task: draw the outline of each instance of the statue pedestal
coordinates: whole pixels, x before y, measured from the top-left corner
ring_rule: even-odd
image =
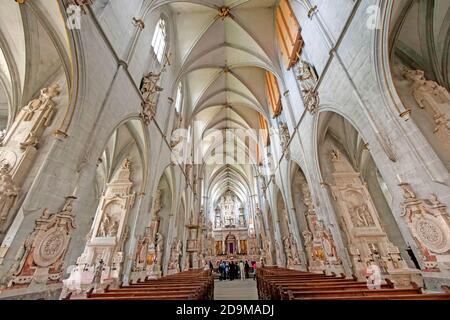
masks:
[[[288,265],[287,268],[288,269],[300,271],[303,271],[303,268],[301,264],[291,264],[293,265]]]
[[[324,262],[321,260],[317,260],[310,262],[308,267],[308,271],[314,273],[323,273],[326,267],[325,266]]]
[[[423,287],[424,283],[422,275],[420,270],[412,269],[408,269],[397,269],[389,270],[386,277],[394,283],[395,288],[410,288],[416,285],[419,287]]]
[[[130,280],[129,280],[131,284],[135,284],[139,282],[144,282],[147,277],[147,275],[145,271],[133,271],[130,276]]]
[[[72,296],[81,297],[86,297],[86,293],[92,288],[92,284],[94,276],[93,272],[88,270],[89,271],[83,271],[81,267],[75,267],[71,273],[69,278],[63,281],[63,289],[61,295],[61,299],[64,299],[68,293],[72,293]]]

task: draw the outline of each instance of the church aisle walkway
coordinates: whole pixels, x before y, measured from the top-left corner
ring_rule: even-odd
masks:
[[[253,279],[248,279],[243,281],[239,279],[238,280],[230,281],[229,280],[223,281],[216,280],[215,285],[215,291],[214,296],[215,300],[258,300],[258,297],[256,283]]]

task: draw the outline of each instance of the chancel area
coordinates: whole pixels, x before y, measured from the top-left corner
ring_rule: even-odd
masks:
[[[37,300],[224,300],[233,298],[271,300],[450,300],[450,1],[419,0],[2,0],[0,4],[0,299]]]

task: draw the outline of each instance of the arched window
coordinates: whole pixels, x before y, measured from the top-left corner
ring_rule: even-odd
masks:
[[[152,42],[152,47],[155,54],[159,62],[161,63],[163,58],[166,47],[166,24],[165,20],[161,18],[158,23],[157,23]]]
[[[177,113],[180,114],[181,112],[183,101],[183,91],[182,93],[183,87],[181,81],[178,86],[176,98],[175,103],[175,108]]]

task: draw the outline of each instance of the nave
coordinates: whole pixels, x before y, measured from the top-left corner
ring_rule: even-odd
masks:
[[[94,292],[95,288],[89,291],[84,298],[77,297],[76,300],[209,300],[337,300],[450,300],[450,288],[446,286],[442,288],[444,292],[440,293],[427,292],[413,282],[410,288],[398,288],[390,280],[383,280],[378,283],[360,281],[355,277],[348,278],[343,274],[339,275],[333,274],[329,275],[296,271],[288,269],[275,267],[263,267],[257,271],[255,279],[217,280],[212,271],[196,270],[185,272],[172,276],[164,277],[160,279],[149,280],[129,286],[122,286],[116,289],[106,288],[103,293]],[[71,293],[63,299],[68,300],[72,299],[72,294]]]
[[[448,299],[450,272],[450,1],[424,0],[2,0],[0,6],[0,299],[99,300],[329,299]],[[219,262],[245,262],[258,273],[256,281],[217,280]]]
[[[245,300],[249,301],[254,300],[258,300],[258,295],[256,281],[252,279],[247,279],[243,280],[237,279],[232,281],[215,281],[215,287],[214,300]]]

